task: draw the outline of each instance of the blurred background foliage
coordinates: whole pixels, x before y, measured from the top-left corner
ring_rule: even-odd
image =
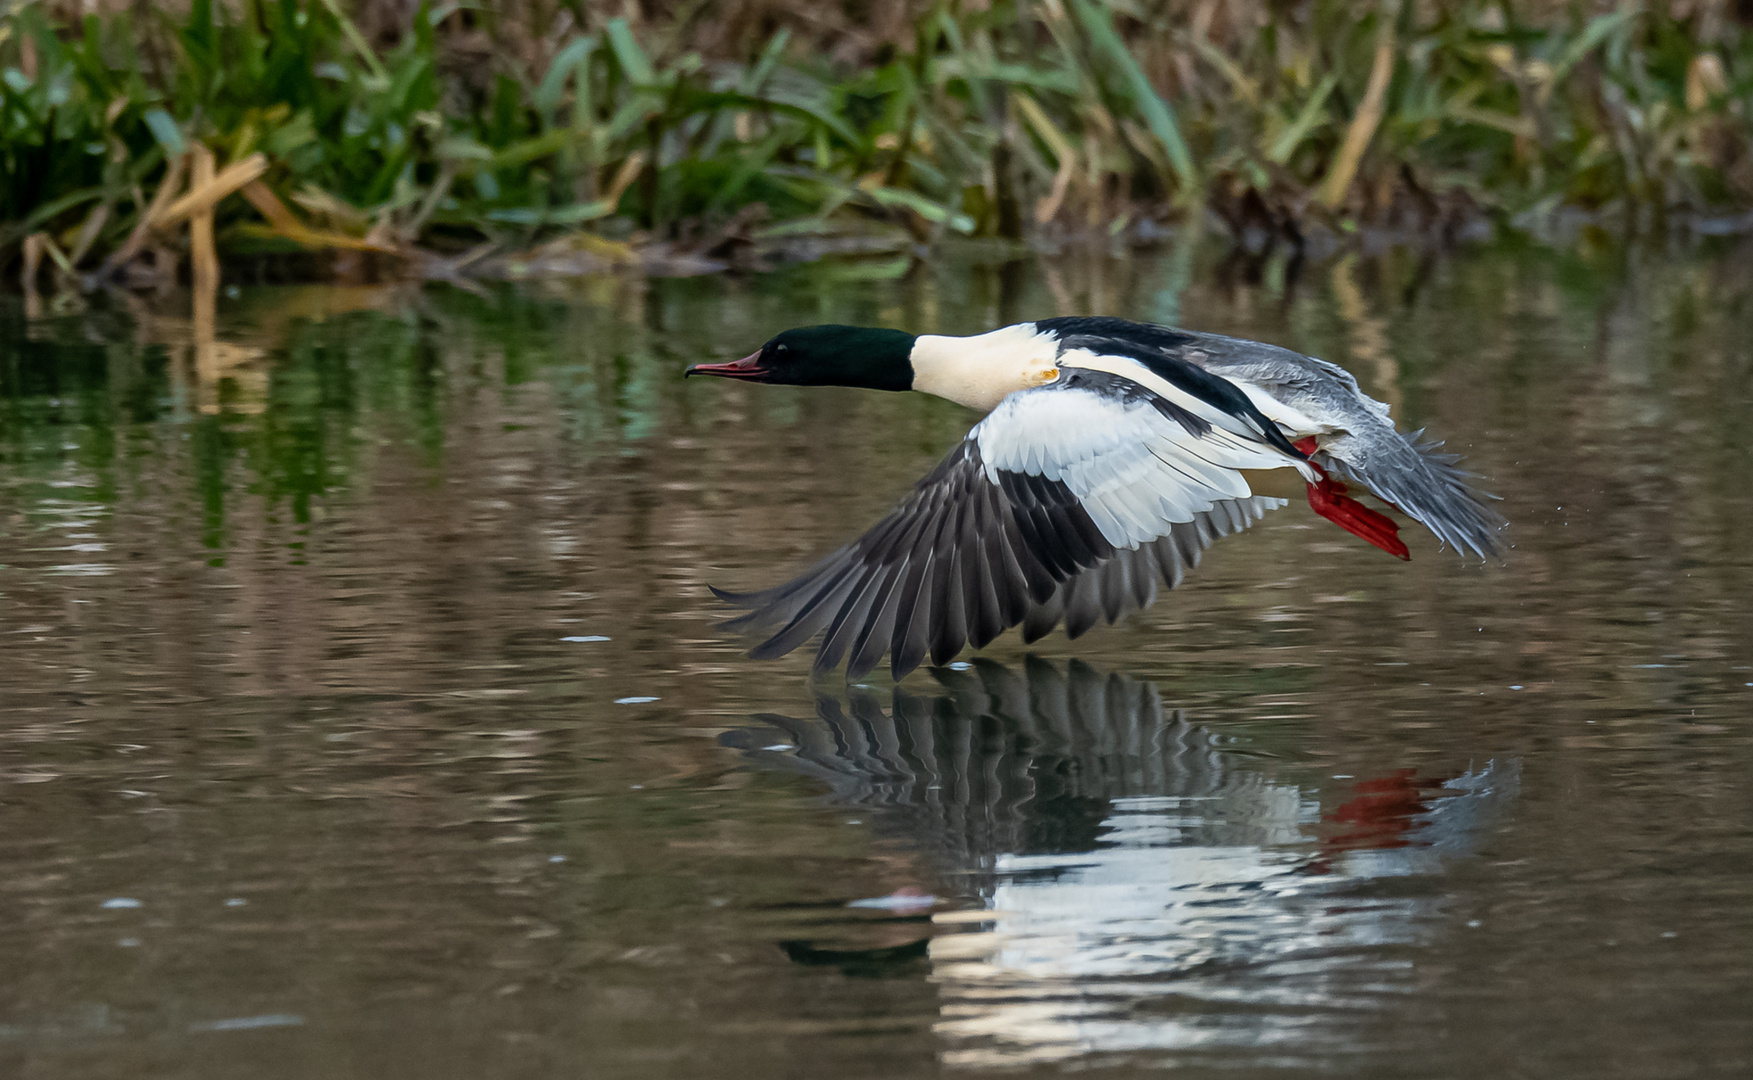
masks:
[[[1646,226],[1743,214],[1753,207],[1748,111],[1753,93],[1753,4],[1743,0],[1558,4],[1515,0],[905,0],[649,0],[445,0],[0,0],[0,264],[30,263],[30,236],[65,275],[188,242],[152,232],[154,195],[177,196],[191,147],[210,149],[220,168],[249,161],[260,184],[215,206],[220,251],[235,256],[330,251],[457,269],[486,251],[577,250],[611,263],[653,243],[718,259],[763,242],[847,232],[929,242],[951,234],[1016,239],[1092,234],[1150,236],[1155,227],[1209,207],[1236,232],[1301,242],[1312,229],[1341,237],[1360,228],[1430,239],[1483,223],[1520,223],[1574,211]]]

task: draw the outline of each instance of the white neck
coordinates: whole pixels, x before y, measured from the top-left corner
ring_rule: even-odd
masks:
[[[1057,377],[1057,337],[1037,331],[1033,323],[1023,323],[968,337],[921,335],[916,339],[910,357],[914,373],[912,388],[982,411],[990,411],[1009,393],[1043,384]]]

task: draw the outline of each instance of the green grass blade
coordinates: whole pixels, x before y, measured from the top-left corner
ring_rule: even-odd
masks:
[[[888,208],[903,208],[911,210],[932,224],[945,224],[954,231],[964,234],[971,233],[975,226],[974,220],[966,214],[953,211],[916,192],[904,189],[880,186],[859,189],[879,205]]]
[[[1328,97],[1339,82],[1337,73],[1329,73],[1317,86],[1291,125],[1280,134],[1267,153],[1268,160],[1279,165],[1287,163],[1309,133],[1322,118],[1322,111]]]
[[[1070,4],[1099,55],[1105,58],[1122,80],[1127,95],[1165,151],[1172,168],[1183,187],[1188,193],[1200,187],[1198,172],[1171,107],[1157,92],[1116,30],[1107,9],[1085,0],[1070,0]]]
[[[1609,38],[1613,33],[1640,13],[1640,7],[1631,6],[1593,18],[1578,36],[1564,50],[1553,64],[1551,81],[1555,83],[1562,80],[1579,61]]]
[[[639,87],[654,87],[658,85],[658,79],[648,55],[636,40],[626,19],[618,17],[607,22],[606,31],[610,46],[617,63],[630,82]]]
[[[347,41],[366,66],[374,83],[380,87],[387,86],[390,81],[388,74],[376,54],[357,27],[340,8],[337,0],[322,0],[322,4],[336,22]]]
[[[790,29],[781,28],[768,43],[756,63],[746,72],[741,84],[742,92],[750,94],[759,94],[771,76],[782,56],[791,36]]]
[[[167,156],[181,155],[188,150],[181,130],[172,117],[162,108],[154,107],[145,111],[142,118],[152,136]]]
[[[502,223],[533,227],[545,225],[576,225],[600,219],[614,212],[615,207],[604,199],[549,208],[533,207],[504,208],[488,211],[484,216],[489,220]]]
[[[552,115],[559,102],[568,78],[575,74],[581,64],[594,50],[597,43],[593,37],[579,37],[572,41],[556,55],[534,93],[532,103],[546,122],[551,122]]]

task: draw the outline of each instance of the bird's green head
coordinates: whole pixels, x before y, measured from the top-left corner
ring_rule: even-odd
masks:
[[[700,364],[689,367],[685,375],[708,375],[754,382],[795,385],[834,385],[896,391],[912,389],[914,373],[910,358],[916,335],[891,329],[829,324],[792,329],[773,337],[757,352],[741,360],[719,364]]]

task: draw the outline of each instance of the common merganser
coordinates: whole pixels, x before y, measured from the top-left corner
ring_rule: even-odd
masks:
[[[788,584],[747,594],[713,590],[723,601],[752,610],[729,625],[771,634],[749,654],[762,659],[785,655],[822,633],[814,668],[829,671],[846,658],[848,678],[862,677],[888,653],[897,680],[927,659],[942,666],[969,644],[978,649],[1019,623],[1026,643],[1039,639],[1063,619],[1069,637],[1154,601],[1158,574],[1171,589],[1216,538],[1245,529],[1288,500],[1258,493],[1250,482],[1273,470],[1294,470],[1314,511],[1393,556],[1410,558],[1395,521],[1350,497],[1346,482],[1360,484],[1464,554],[1496,555],[1502,520],[1442,446],[1396,430],[1387,406],[1363,394],[1352,374],[1331,363],[1269,344],[1106,317],[1058,317],[965,337],[912,334],[893,329],[827,325],[784,331],[742,361],[689,366],[685,374],[789,385],[835,385],[932,394],[989,413],[894,510],[869,531]]]

